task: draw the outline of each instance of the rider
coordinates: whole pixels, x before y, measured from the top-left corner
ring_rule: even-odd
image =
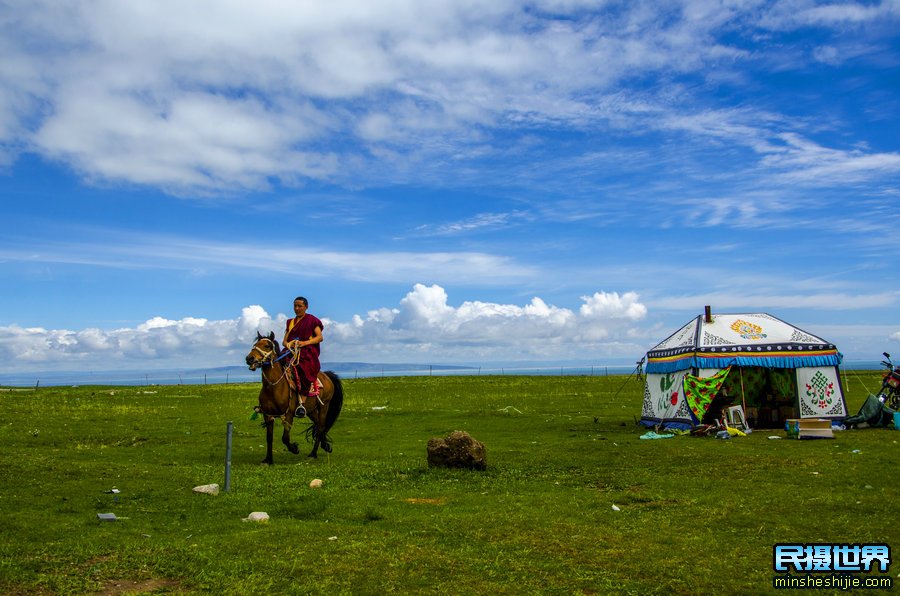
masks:
[[[299,403],[295,416],[302,417],[306,412],[303,402],[304,396],[319,397],[319,387],[317,379],[320,368],[320,345],[323,340],[322,332],[324,325],[320,319],[307,312],[308,306],[308,300],[301,296],[294,299],[293,308],[296,316],[286,322],[286,328],[283,345],[294,353],[294,363],[300,373]]]

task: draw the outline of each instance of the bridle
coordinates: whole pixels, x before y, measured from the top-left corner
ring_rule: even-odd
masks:
[[[276,352],[276,346],[275,341],[267,337],[261,337],[256,343],[249,354],[256,352],[261,356],[252,363],[254,366],[261,367],[269,366],[278,360],[275,356]],[[267,341],[271,346],[271,350],[265,351],[259,345],[263,340]]]
[[[260,337],[247,356],[256,352],[261,356],[250,364],[254,367],[264,368],[282,360],[292,355],[292,351],[288,351],[281,355],[276,357],[277,351],[277,343],[272,339],[268,337]],[[274,387],[287,378],[290,367],[285,366],[279,378],[274,382],[269,380],[264,373],[262,376],[265,384],[270,387]],[[259,345],[263,340],[267,341],[271,346],[271,350],[265,351]]]

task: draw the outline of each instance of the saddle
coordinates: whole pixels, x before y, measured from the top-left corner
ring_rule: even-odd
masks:
[[[290,374],[287,375],[289,384],[293,391],[299,394],[303,385],[301,381],[301,372],[298,366],[290,365],[289,368]],[[301,397],[319,397],[323,385],[318,378],[311,385],[308,395],[302,395]]]

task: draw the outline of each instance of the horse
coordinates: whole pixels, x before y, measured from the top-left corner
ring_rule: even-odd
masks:
[[[316,458],[320,445],[326,453],[331,453],[332,447],[327,434],[339,416],[343,403],[343,387],[340,379],[333,371],[319,372],[318,379],[322,386],[319,397],[303,396],[303,401],[299,399],[300,388],[292,388],[288,377],[291,373],[288,366],[282,363],[284,356],[280,356],[281,350],[273,332],[266,336],[257,333],[257,338],[245,360],[251,371],[261,369],[262,383],[255,411],[263,414],[267,441],[267,451],[263,464],[271,465],[273,461],[272,450],[275,418],[281,418],[283,427],[282,442],[293,455],[299,453],[297,442],[291,442],[290,434],[297,408],[302,402],[312,425],[307,431],[307,440],[312,437],[314,446],[307,457]]]

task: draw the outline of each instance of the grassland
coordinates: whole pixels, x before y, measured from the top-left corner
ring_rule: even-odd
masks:
[[[264,454],[264,431],[249,418],[257,389],[255,385],[51,388],[0,393],[0,593],[147,593],[505,593],[754,594],[772,592],[772,545],[783,542],[900,543],[898,461],[900,432],[873,429],[841,432],[834,441],[771,440],[782,431],[762,431],[731,441],[686,437],[648,441],[634,423],[640,412],[641,386],[622,377],[492,377],[346,379],[346,406],[332,433],[335,453],[308,461],[300,432],[302,456],[293,456],[278,443],[272,468],[258,465]],[[483,472],[428,468],[425,457],[427,440],[463,429],[487,445],[489,469]],[[215,496],[194,494],[194,485],[223,482],[226,421],[234,421],[232,491]],[[878,386],[875,371],[850,376],[848,405],[855,414],[869,388]],[[242,521],[252,511],[265,511],[272,517],[266,525]],[[117,522],[98,522],[97,513],[116,513]],[[321,490],[308,488],[314,477],[325,481]]]

